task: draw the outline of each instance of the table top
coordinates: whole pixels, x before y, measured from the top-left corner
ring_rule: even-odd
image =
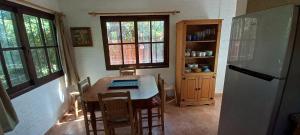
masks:
[[[150,75],[143,75],[139,76],[132,76],[112,77],[105,77],[99,80],[89,89],[83,95],[83,100],[87,101],[88,102],[93,102],[97,101],[98,103],[98,93],[105,93],[120,92],[129,91],[131,96],[131,99],[134,100],[146,100],[151,98],[158,94],[158,90],[157,85],[155,79],[155,77]],[[138,79],[138,88],[128,89],[112,89],[114,90],[108,89],[108,88],[113,80],[125,80],[127,79]]]

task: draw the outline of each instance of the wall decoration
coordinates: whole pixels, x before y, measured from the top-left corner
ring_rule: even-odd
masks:
[[[71,32],[72,42],[74,47],[89,47],[93,46],[91,32],[91,28],[89,27],[72,27],[70,28]]]

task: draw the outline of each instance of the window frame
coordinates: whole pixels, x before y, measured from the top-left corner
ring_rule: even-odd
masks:
[[[61,60],[59,54],[59,48],[57,38],[55,24],[54,26],[54,30],[55,46],[46,46],[45,42],[45,38],[42,38],[43,47],[42,47],[45,51],[46,56],[47,60],[46,60],[49,67],[49,75],[39,78],[37,76],[31,52],[31,47],[30,47],[24,23],[23,14],[31,15],[39,18],[39,23],[41,18],[52,20],[54,25],[55,15],[48,13],[35,9],[15,3],[7,1],[0,1],[0,10],[5,10],[13,13],[15,17],[16,29],[18,37],[17,37],[20,43],[20,51],[22,51],[24,55],[24,71],[27,72],[29,81],[22,83],[12,87],[10,77],[8,74],[6,63],[3,56],[3,51],[7,48],[3,49],[0,45],[0,57],[1,61],[0,66],[2,66],[6,81],[9,88],[6,90],[11,99],[26,93],[40,86],[60,77],[64,75],[62,67]],[[56,55],[58,63],[60,67],[60,70],[56,72],[51,73],[50,61],[47,50],[47,48],[57,48]],[[44,36],[44,34],[41,30],[41,35]]]
[[[127,66],[134,66],[138,69],[157,68],[165,68],[169,67],[169,19],[169,15],[139,15],[135,16],[100,16],[101,27],[102,31],[102,36],[104,52],[106,68],[106,70],[118,70],[122,67]],[[123,22],[127,22],[129,21],[133,21],[134,23],[134,34],[135,40],[133,44],[136,45],[135,46],[136,64],[132,64],[112,65],[110,64],[109,47],[108,39],[107,34],[106,22],[119,22],[119,23]],[[151,23],[150,26],[150,42],[148,42],[150,45],[151,63],[139,63],[139,58],[138,47],[139,43],[147,43],[145,42],[138,42],[138,35],[137,22],[140,21],[164,21],[164,39],[163,44],[164,42],[164,62],[160,63],[152,63],[152,43],[156,43],[152,41],[152,32]],[[122,43],[122,39],[121,38],[121,43],[117,43],[117,44],[121,44],[122,54],[122,58],[124,64],[123,51],[123,44],[131,44],[133,43]],[[121,24],[120,26],[120,33],[122,36]]]

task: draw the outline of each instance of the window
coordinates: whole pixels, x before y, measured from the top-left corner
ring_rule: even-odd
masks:
[[[114,70],[118,69],[123,66],[135,65],[138,68],[153,68],[168,67],[169,65],[168,53],[169,45],[169,16],[167,15],[155,16],[100,16],[101,23],[103,39],[103,43],[107,70]]]
[[[56,39],[54,23],[54,16],[50,14],[6,1],[4,2],[0,2],[1,6],[0,7],[0,79],[3,86],[11,97],[15,97],[43,84],[63,75],[58,52],[58,47]]]

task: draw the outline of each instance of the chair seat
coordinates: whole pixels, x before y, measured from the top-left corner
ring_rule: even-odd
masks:
[[[167,91],[174,90],[175,89],[174,85],[170,85],[165,83],[164,86],[164,90]]]
[[[155,95],[157,96],[153,97],[149,105],[151,106],[151,108],[155,107],[160,106],[162,101],[161,100],[159,96],[160,95]]]

